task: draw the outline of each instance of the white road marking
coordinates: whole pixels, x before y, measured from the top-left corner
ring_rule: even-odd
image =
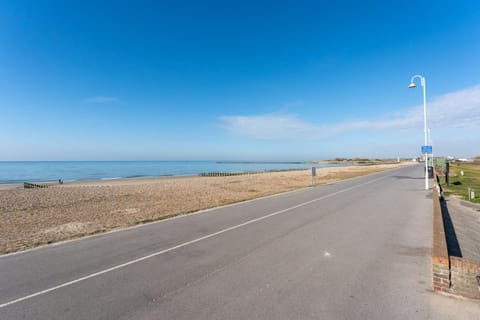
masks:
[[[128,266],[163,254],[213,237],[251,224],[257,222],[273,217],[298,208],[323,200],[375,182],[384,179],[389,176],[385,176],[341,190],[332,193],[291,207],[278,211],[269,214],[216,232],[204,236],[190,241],[185,242],[180,244],[130,261],[84,276],[41,291],[1,304],[0,303],[0,308],[2,308],[27,300],[80,282],[108,273]]]

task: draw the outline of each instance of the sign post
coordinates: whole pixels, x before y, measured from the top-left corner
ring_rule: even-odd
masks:
[[[316,185],[316,167],[312,167],[312,186]]]

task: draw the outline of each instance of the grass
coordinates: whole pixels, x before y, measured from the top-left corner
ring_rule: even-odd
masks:
[[[450,180],[449,187],[445,186],[444,179],[441,179],[443,188],[446,195],[452,194],[461,196],[464,200],[468,200],[468,188],[471,188],[475,190],[475,199],[472,199],[471,202],[480,203],[480,163],[450,163]],[[463,176],[461,175],[461,171],[463,171]]]

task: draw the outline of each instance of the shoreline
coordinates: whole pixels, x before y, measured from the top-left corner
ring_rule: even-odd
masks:
[[[24,183],[29,183],[41,185],[45,185],[49,187],[58,187],[83,184],[88,185],[94,185],[97,183],[101,184],[104,182],[108,184],[108,182],[117,182],[121,183],[125,182],[143,180],[148,181],[158,179],[160,180],[165,179],[181,179],[197,177],[213,177],[200,172],[199,174],[171,175],[147,176],[123,177],[102,178],[94,179],[63,180],[62,184],[58,183],[58,180],[52,180],[40,181],[28,180],[16,183],[10,183],[4,184],[0,183],[0,192],[4,190],[20,189],[24,189]],[[260,171],[254,171],[224,172],[226,176],[238,176],[258,174],[268,173],[285,172],[309,170],[311,168],[300,168],[296,169],[276,169]],[[354,165],[318,164],[322,165],[316,169],[356,166]],[[234,163],[240,163],[239,161]]]
[[[48,188],[29,189],[17,188],[0,190],[0,254],[15,252],[48,244],[82,237],[160,220],[175,216],[295,190],[312,186],[311,169],[290,171],[270,172],[246,175],[205,177],[199,176],[179,176],[80,181],[58,184]],[[396,168],[412,163],[405,163],[392,165],[325,167],[317,169],[317,185],[331,183],[337,181]]]
[[[137,162],[144,163],[152,162],[169,163],[183,162],[200,163],[214,163],[222,165],[292,165],[297,165],[301,167],[293,168],[292,167],[282,168],[269,167],[263,169],[259,168],[254,169],[250,168],[239,169],[229,168],[205,168],[196,172],[187,172],[180,174],[175,172],[162,174],[139,172],[136,174],[132,172],[131,175],[115,175],[114,172],[111,176],[97,177],[91,177],[87,170],[84,178],[70,177],[62,177],[61,173],[58,174],[58,178],[47,174],[45,179],[34,178],[30,179],[26,177],[13,179],[7,179],[0,182],[0,191],[17,188],[22,189],[24,183],[52,186],[59,185],[58,179],[61,179],[66,184],[82,182],[89,183],[92,181],[104,181],[134,179],[178,178],[201,176],[211,176],[211,173],[226,173],[223,175],[238,173],[247,174],[269,172],[299,170],[305,170],[315,166],[317,169],[325,167],[365,166],[388,164],[392,164],[393,160],[378,160],[360,161],[349,159],[344,161],[332,160],[308,161],[217,161],[210,160],[208,161],[25,161],[8,161],[5,163],[91,163],[102,162],[125,163],[133,163]]]
[[[192,177],[196,177],[196,175],[175,176],[173,175],[166,175],[162,176],[153,176],[131,177],[108,178],[94,179],[84,179],[63,181],[63,184],[58,183],[58,181],[24,181],[27,183],[32,183],[40,185],[45,185],[49,187],[67,187],[71,185],[85,184],[92,185],[97,183],[101,184],[102,182],[106,182],[105,183],[118,181],[119,182],[125,182],[139,180],[167,179],[179,179]],[[0,184],[0,191],[16,189],[23,190],[24,188],[23,186],[24,182],[19,183],[9,184]]]
[[[32,183],[40,185],[45,185],[49,187],[63,187],[83,185],[100,185],[104,184],[108,185],[112,183],[123,184],[134,181],[139,182],[145,182],[157,180],[174,179],[182,179],[200,177],[214,177],[206,175],[197,174],[193,175],[170,175],[152,176],[130,177],[126,177],[110,178],[69,180],[65,181],[61,184],[56,181],[27,181],[19,183],[9,184],[0,184],[0,191],[5,190],[19,189],[24,190],[23,183]],[[268,173],[285,172],[311,170],[306,168],[304,169],[296,169],[274,170],[269,170],[258,172],[241,172],[240,176]],[[227,171],[225,176],[236,176],[233,174],[227,175],[231,173]],[[323,168],[330,168],[328,167],[320,167]]]
[[[280,162],[266,161],[219,161],[209,160],[207,161],[26,161],[18,161],[0,162],[0,171],[5,170],[0,181],[0,187],[8,188],[20,186],[24,183],[43,184],[56,184],[60,179],[67,182],[126,179],[137,178],[175,177],[194,176],[216,172],[255,172],[275,170],[306,169],[309,165],[303,162],[284,161]]]

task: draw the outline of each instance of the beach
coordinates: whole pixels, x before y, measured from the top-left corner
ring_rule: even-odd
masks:
[[[245,175],[218,177],[172,177],[87,181],[67,183],[40,189],[24,189],[12,186],[0,188],[0,253],[8,253],[79,237],[154,221],[191,212],[308,187],[312,185],[311,170],[296,170],[294,171],[268,172]],[[317,184],[323,184],[411,164],[406,163],[365,166],[331,167],[317,168]]]

